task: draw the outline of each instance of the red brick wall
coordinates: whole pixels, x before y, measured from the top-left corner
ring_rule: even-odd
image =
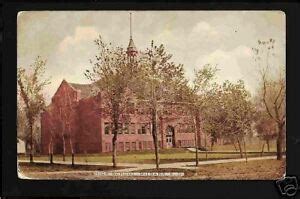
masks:
[[[54,96],[53,96],[51,104],[47,107],[45,112],[41,116],[41,146],[43,154],[48,154],[50,141],[52,136],[53,142],[53,150],[54,154],[61,154],[63,151],[63,133],[65,140],[65,150],[66,154],[71,154],[72,149],[70,144],[72,143],[74,149],[77,141],[76,136],[79,127],[77,109],[78,109],[78,105],[76,93],[68,84],[66,81],[63,81]],[[68,129],[66,121],[70,124]],[[64,124],[65,128],[62,128]],[[67,120],[64,118],[68,118]]]
[[[100,153],[101,151],[101,134],[100,136],[101,130],[101,113],[98,102],[95,98],[87,98],[89,99],[84,99],[79,102],[78,109],[78,121],[79,129],[76,136],[77,144],[77,153]]]
[[[52,137],[54,144],[54,153],[62,153],[62,123],[59,111],[59,107],[63,107],[62,110],[69,114],[71,130],[67,132],[66,143],[66,153],[71,154],[70,139],[72,140],[74,153],[93,153],[108,152],[112,150],[112,137],[111,133],[108,135],[104,134],[104,124],[110,122],[110,118],[104,114],[102,109],[100,108],[101,100],[100,95],[79,100],[77,93],[66,81],[63,81],[52,99],[52,103],[48,106],[46,111],[41,116],[41,148],[43,154],[48,154],[50,140],[52,131]],[[194,146],[194,132],[181,132],[181,124],[187,121],[186,117],[183,112],[175,107],[170,106],[167,113],[158,120],[158,137],[160,145],[160,148],[166,148],[166,130],[168,126],[174,127],[175,134],[174,138],[176,147],[190,147]],[[145,150],[154,148],[152,136],[150,130],[152,129],[147,129],[147,134],[138,134],[137,130],[140,123],[150,123],[150,117],[147,115],[139,114],[136,112],[131,115],[130,123],[135,123],[136,125],[135,134],[118,134],[117,145],[117,151],[136,150]],[[65,107],[64,106],[68,96],[70,96],[72,104],[71,106]],[[201,136],[202,144],[204,139],[203,132]]]

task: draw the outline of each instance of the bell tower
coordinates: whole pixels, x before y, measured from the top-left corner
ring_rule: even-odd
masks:
[[[129,42],[126,53],[127,53],[128,58],[130,62],[134,61],[135,58],[137,54],[138,53],[132,38],[132,13],[130,13],[130,37]]]

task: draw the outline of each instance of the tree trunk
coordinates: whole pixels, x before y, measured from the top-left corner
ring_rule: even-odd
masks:
[[[157,131],[157,114],[156,109],[153,109],[152,112],[152,133],[154,145],[155,151],[156,165],[156,169],[159,169],[159,161],[160,163],[159,154],[159,148],[158,144]]]
[[[50,164],[53,164],[53,154],[51,152],[50,157]]]
[[[113,167],[116,168],[117,166],[116,160],[117,154],[116,143],[117,139],[118,127],[115,126],[113,134],[112,143],[113,148],[112,157]],[[117,125],[119,124],[114,124]]]
[[[214,141],[212,138],[211,145],[211,151],[213,151]]]
[[[269,139],[266,140],[267,148],[268,152],[270,152]]]
[[[282,149],[282,153],[285,154],[286,150],[286,139],[284,134],[282,140],[283,140]],[[284,131],[283,134],[285,133]]]
[[[72,163],[72,167],[76,166],[75,165],[74,160],[74,153],[72,153],[72,161],[71,159]]]
[[[283,131],[284,123],[279,123],[278,126],[278,130],[279,130],[276,144],[277,146],[277,160],[282,160],[283,156],[282,158],[283,155],[282,154],[283,136]]]
[[[242,147],[239,139],[237,139],[237,141],[240,153],[240,157],[243,158]]]
[[[196,149],[195,153],[196,151],[195,155],[196,153],[195,159],[195,163],[197,167],[199,163],[198,154],[198,139],[196,138],[198,138],[197,134],[196,125],[196,120],[194,117],[194,127],[195,131],[194,129],[195,133],[194,131],[195,137],[195,151]]]
[[[261,157],[263,156],[264,151],[265,141],[262,146]]]
[[[233,145],[235,149],[235,151],[239,151],[238,150],[234,141],[232,141]]]
[[[74,151],[72,142],[71,138],[71,134],[69,140],[71,150],[72,160],[71,158],[72,166],[73,168],[75,164],[74,161]]]
[[[29,124],[30,128],[30,163],[33,163],[33,146],[34,148],[33,139],[33,124],[31,123]]]
[[[164,139],[163,124],[163,120],[161,116],[159,124],[160,126],[161,141],[161,147],[160,145],[161,149],[164,149]]]
[[[244,138],[243,140],[244,146],[244,150],[246,162],[247,162],[248,158],[247,156],[246,143]]]
[[[66,147],[64,135],[62,136],[63,144],[63,161],[65,161],[65,157],[66,151],[65,152]]]
[[[50,164],[53,164],[53,143],[52,136],[49,144],[49,155],[50,157],[49,158]]]
[[[198,110],[195,118],[196,119],[195,123],[196,121],[196,126],[197,140],[197,146],[199,147],[203,146],[201,144],[201,116],[200,118],[199,113]]]
[[[207,144],[207,138],[205,133],[205,139],[204,137],[205,141],[205,149],[206,161],[208,159],[208,155]]]

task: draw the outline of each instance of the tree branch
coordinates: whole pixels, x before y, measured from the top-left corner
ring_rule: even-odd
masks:
[[[265,72],[263,75],[263,102],[266,108],[267,112],[271,118],[272,118],[277,121],[277,119],[272,115],[270,110],[267,104],[266,99],[266,95],[267,89],[266,85]]]

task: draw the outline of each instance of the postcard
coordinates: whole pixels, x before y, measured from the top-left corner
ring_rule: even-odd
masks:
[[[109,11],[23,11],[17,14],[17,152],[18,175],[20,179],[81,180],[258,180],[275,180],[284,176],[286,168],[285,154],[286,150],[286,20],[284,12],[278,11]]]

